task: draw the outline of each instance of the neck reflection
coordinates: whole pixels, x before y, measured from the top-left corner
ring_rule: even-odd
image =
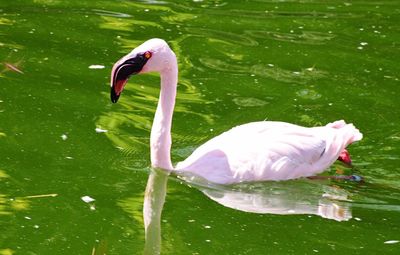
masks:
[[[165,201],[167,185],[168,178],[169,172],[162,170],[156,169],[152,169],[149,176],[146,188],[143,206],[143,216],[145,232],[145,244],[144,253],[145,255],[156,254],[160,254],[161,246],[161,217],[163,206]]]

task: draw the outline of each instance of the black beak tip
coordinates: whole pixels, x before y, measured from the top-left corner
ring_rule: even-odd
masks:
[[[115,92],[114,87],[111,87],[110,97],[112,102],[112,103],[116,103],[118,100],[120,95],[117,95]]]

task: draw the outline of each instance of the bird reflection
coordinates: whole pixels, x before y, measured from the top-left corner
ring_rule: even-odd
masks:
[[[272,182],[267,184],[251,185],[247,184],[234,186],[229,189],[223,189],[216,187],[198,187],[207,197],[226,207],[246,212],[265,214],[277,214],[282,215],[303,214],[316,215],[321,217],[338,221],[346,221],[352,218],[347,196],[347,192],[339,188],[314,183],[297,181],[298,182]]]
[[[144,253],[145,255],[156,254],[160,254],[161,242],[161,225],[160,225],[162,209],[165,201],[167,184],[169,172],[163,170],[157,169],[152,169],[150,173],[146,187],[144,200],[143,207],[143,215],[145,234],[145,244]]]
[[[300,214],[316,215],[328,219],[339,221],[346,221],[352,218],[348,197],[348,193],[344,190],[334,186],[329,186],[318,181],[302,180],[279,182],[269,182],[245,184],[239,184],[232,186],[228,186],[216,185],[205,182],[197,178],[188,178],[187,176],[183,178],[189,185],[196,188],[205,194],[209,198],[223,206],[237,210],[251,213],[289,215]],[[161,215],[166,196],[166,192],[169,172],[158,169],[152,169],[148,179],[145,194],[143,208],[143,214],[145,233],[145,243],[144,254],[160,254],[161,246]]]

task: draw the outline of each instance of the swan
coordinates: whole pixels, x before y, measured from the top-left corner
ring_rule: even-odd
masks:
[[[161,85],[159,99],[152,126],[150,138],[151,166],[181,173],[189,173],[214,183],[223,184],[272,180],[277,181],[313,176],[324,171],[338,159],[346,163],[352,163],[346,148],[349,144],[362,139],[362,135],[354,125],[341,120],[330,123],[325,126],[315,127],[304,127],[289,123],[274,121],[264,121],[254,122],[237,126],[211,139],[199,147],[185,160],[173,166],[170,159],[171,142],[171,128],[177,88],[178,74],[177,56],[163,39],[153,38],[141,44],[114,64],[111,73],[111,102],[116,103],[131,75],[152,72],[156,72],[160,74]]]

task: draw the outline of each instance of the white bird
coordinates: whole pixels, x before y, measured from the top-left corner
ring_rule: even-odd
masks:
[[[139,46],[114,64],[111,75],[111,101],[116,103],[128,80],[131,75],[152,72],[160,72],[161,89],[158,103],[151,131],[150,146],[152,167],[192,174],[199,176],[211,182],[222,184],[271,180],[285,180],[313,176],[324,171],[338,159],[346,163],[350,163],[350,157],[345,148],[350,144],[362,139],[362,134],[351,124],[347,124],[342,120],[330,123],[325,126],[309,128],[283,122],[263,121],[250,123],[238,126],[210,140],[198,148],[185,160],[173,167],[170,156],[171,144],[171,129],[178,79],[178,69],[176,56],[165,41],[161,39],[150,39]]]

